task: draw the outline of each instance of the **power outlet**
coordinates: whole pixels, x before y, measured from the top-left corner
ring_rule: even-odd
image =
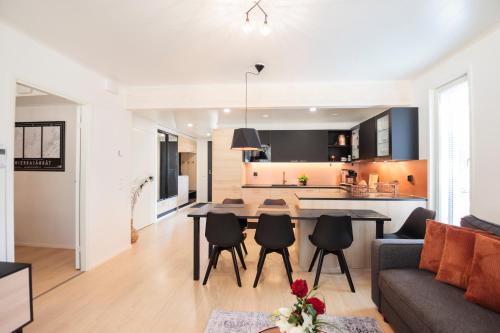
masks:
[[[258,172],[253,172],[253,176],[256,177],[258,176]]]

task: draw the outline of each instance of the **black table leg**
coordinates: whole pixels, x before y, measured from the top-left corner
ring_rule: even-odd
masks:
[[[199,281],[200,263],[200,218],[198,217],[194,217],[193,220],[194,224],[193,225],[193,231],[194,229],[193,236],[193,280],[197,281],[198,279]]]
[[[382,239],[384,234],[384,220],[376,220],[376,238],[378,239]]]

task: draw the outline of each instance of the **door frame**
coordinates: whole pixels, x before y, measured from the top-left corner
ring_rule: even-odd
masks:
[[[45,88],[41,85],[35,84],[27,80],[15,79],[13,82],[13,101],[11,129],[12,136],[14,135],[16,108],[16,95],[17,93],[16,84],[22,84],[44,92],[64,98],[75,103],[77,107],[75,129],[76,133],[75,162],[75,217],[74,221],[75,225],[75,269],[83,271],[87,271],[86,256],[86,211],[87,207],[86,202],[88,160],[88,153],[90,142],[89,130],[91,121],[91,114],[89,106],[74,98],[59,92],[54,91]],[[12,219],[10,222],[10,229],[8,226],[6,236],[7,254],[10,252],[12,256],[8,260],[15,261],[15,240],[14,236],[15,228],[15,217],[12,212]],[[12,186],[11,201],[13,210],[14,204],[14,186]],[[14,169],[12,166],[11,173],[12,185],[14,180]],[[14,136],[12,139],[12,145],[9,149],[13,151]]]

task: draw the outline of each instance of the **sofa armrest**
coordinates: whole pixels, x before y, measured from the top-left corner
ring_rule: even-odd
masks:
[[[421,252],[423,244],[423,240],[419,239],[377,239],[372,242],[371,259],[371,271],[372,301],[380,308],[380,292],[378,282],[379,272],[383,270],[402,268],[418,268],[419,266]]]

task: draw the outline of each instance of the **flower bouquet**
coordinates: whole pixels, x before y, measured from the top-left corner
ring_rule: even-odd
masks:
[[[318,333],[322,327],[333,326],[332,324],[320,321],[317,316],[324,314],[326,307],[324,301],[314,296],[318,287],[314,287],[310,292],[308,289],[307,282],[301,279],[297,279],[293,283],[291,287],[293,295],[297,296],[297,301],[292,308],[280,308],[272,315],[272,321],[278,326],[280,333]]]

